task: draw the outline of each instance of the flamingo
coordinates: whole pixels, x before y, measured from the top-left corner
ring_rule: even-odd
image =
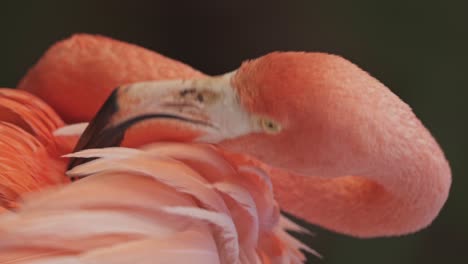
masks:
[[[90,120],[107,96],[111,95],[84,132],[73,154],[69,175],[79,177],[93,175],[65,187],[61,186],[25,196],[24,201],[17,212],[1,215],[0,231],[16,238],[21,226],[36,215],[81,209],[80,199],[94,195],[79,196],[81,190],[97,190],[94,186],[109,186],[109,196],[117,200],[111,203],[105,198],[86,201],[100,210],[118,207],[119,184],[134,182],[136,189],[149,185],[148,178],[155,177],[153,172],[143,173],[136,167],[125,167],[125,162],[136,156],[147,161],[154,159],[163,163],[176,160],[196,171],[190,161],[205,158],[202,154],[191,155],[187,148],[199,151],[209,149],[213,154],[209,160],[227,164],[239,174],[240,168],[256,168],[253,179],[262,179],[260,186],[270,186],[280,208],[314,223],[335,231],[359,237],[391,236],[414,232],[427,226],[437,215],[447,198],[450,182],[450,169],[440,147],[408,107],[385,86],[350,62],[338,56],[319,53],[273,53],[245,63],[236,71],[217,77],[207,76],[183,64],[131,45],[101,37],[80,35],[53,46],[18,86],[40,96],[68,122],[85,122]],[[242,258],[269,263],[282,263],[285,255],[297,262],[304,261],[298,250],[304,246],[284,235],[284,229],[303,230],[283,218],[271,216],[272,225],[260,232],[246,232],[268,237],[263,241],[276,250],[243,251]],[[157,208],[158,214],[162,211],[175,217],[202,219],[217,228],[221,225],[208,216],[211,208],[199,200],[202,207],[194,211],[181,201],[182,206]],[[200,174],[206,182],[203,187],[213,190],[229,205],[250,213],[242,198],[219,188],[217,182],[202,169]],[[205,143],[198,145],[170,145],[181,152],[159,154],[161,146],[151,145],[140,150],[120,148],[80,150],[116,146],[140,147],[148,143],[167,140]],[[93,253],[77,256],[77,248],[62,249],[56,256],[73,263],[102,255]],[[211,231],[217,243],[232,229],[222,226],[221,230]],[[107,244],[122,243],[112,249],[125,251],[129,237],[114,240]],[[229,249],[216,256],[224,262],[231,257]],[[267,209],[276,211],[273,200],[267,200]],[[164,180],[152,181],[157,191]],[[33,251],[40,255],[45,249],[36,246]],[[80,158],[99,158],[85,164]],[[232,217],[235,227],[243,229],[236,218]],[[218,177],[230,179],[224,169]],[[140,82],[147,80],[160,80],[183,78],[179,80]],[[142,231],[135,226],[133,238]],[[125,207],[137,208],[140,200],[139,201]],[[194,232],[205,230],[197,224]],[[248,193],[250,184],[241,185]],[[190,235],[198,245],[201,239]],[[112,93],[113,88],[125,83],[119,88]],[[198,193],[191,196],[201,200]],[[281,236],[273,230],[282,230]],[[5,246],[0,252],[9,252]],[[74,127],[72,133],[79,134]],[[217,144],[209,147],[206,143]]]

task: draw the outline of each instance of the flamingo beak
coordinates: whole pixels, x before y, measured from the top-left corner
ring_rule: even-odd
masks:
[[[74,152],[86,149],[118,146],[132,135],[142,142],[146,143],[168,139],[181,141],[185,140],[212,143],[247,133],[251,131],[251,119],[246,111],[241,107],[237,95],[230,82],[233,72],[217,77],[208,77],[204,79],[163,81],[135,83],[117,88],[110,96],[90,123],[82,135],[75,148]],[[72,159],[69,164],[69,169],[86,161],[82,159]],[[183,133],[185,137],[173,137],[174,133],[179,135]],[[135,133],[135,130],[140,130],[140,133]],[[168,130],[168,126],[174,128]]]

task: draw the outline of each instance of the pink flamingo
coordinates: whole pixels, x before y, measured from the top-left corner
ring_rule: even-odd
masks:
[[[351,63],[337,56],[312,53],[274,53],[243,64],[237,71],[218,77],[208,77],[184,65],[150,53],[146,50],[108,39],[78,36],[51,49],[21,83],[20,87],[38,94],[67,120],[86,121],[96,112],[100,103],[117,84],[154,79],[187,78],[179,81],[137,83],[123,86],[113,93],[83,136],[78,149],[119,144],[124,132],[123,145],[136,146],[157,140],[197,141],[218,144],[215,153],[235,168],[241,166],[260,167],[270,175],[275,195],[281,208],[314,223],[339,232],[362,237],[397,235],[416,231],[426,226],[435,218],[447,197],[450,184],[450,169],[438,145],[408,107],[379,82]],[[79,181],[60,191],[45,192],[43,205],[34,207],[34,201],[27,202],[17,215],[9,216],[12,225],[20,217],[42,209],[47,204],[54,206],[54,192],[65,192],[64,201],[73,200],[75,186],[98,184],[106,178],[99,176]],[[92,171],[92,166],[110,168],[105,162],[113,156],[104,149],[93,153],[83,152],[76,157],[95,156],[104,158],[73,168],[80,171],[77,175],[107,173],[98,170]],[[169,61],[168,65],[149,63],[149,57]],[[60,97],[72,92],[74,96],[60,101]],[[175,73],[162,76],[161,72],[170,72],[173,64]],[[132,73],[139,74],[140,80],[131,79]],[[154,76],[158,69],[160,78]]]

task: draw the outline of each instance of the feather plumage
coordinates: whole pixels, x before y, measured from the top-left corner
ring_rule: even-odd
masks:
[[[277,211],[276,205],[269,200],[273,196],[268,180],[252,173],[240,174],[238,166],[230,161],[215,147],[204,145],[186,145],[174,143],[150,145],[141,150],[122,148],[85,150],[68,156],[98,158],[79,166],[68,173],[74,176],[87,175],[91,176],[66,186],[54,187],[25,196],[23,206],[14,213],[6,213],[0,216],[0,260],[15,263],[147,263],[156,260],[160,263],[175,263],[170,261],[197,263],[269,263],[303,263],[304,257],[299,249],[308,249],[284,232],[283,227],[300,230],[297,226],[280,219],[279,213],[267,214],[263,212]],[[259,219],[270,224],[259,224]],[[211,175],[205,178],[209,167]],[[258,195],[265,191],[270,193]]]

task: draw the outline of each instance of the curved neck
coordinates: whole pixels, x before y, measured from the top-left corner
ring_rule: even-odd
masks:
[[[276,169],[269,169],[278,201],[284,210],[313,223],[338,232],[361,237],[368,237],[398,235],[414,232],[429,225],[437,215],[445,202],[447,198],[451,182],[451,175],[449,166],[442,152],[436,143],[426,130],[427,134],[413,140],[402,138],[400,142],[393,141],[392,144],[403,144],[405,148],[381,146],[381,152],[353,164],[359,168],[368,168],[359,175],[345,176],[347,172],[342,172],[340,176],[318,177],[314,175],[300,176]],[[339,164],[320,167],[320,171],[334,170],[338,167],[347,167]]]

